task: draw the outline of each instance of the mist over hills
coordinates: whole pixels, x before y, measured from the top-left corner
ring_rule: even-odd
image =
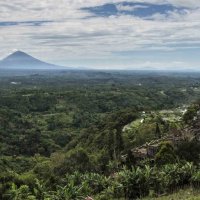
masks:
[[[53,64],[47,63],[35,58],[24,52],[20,51],[16,51],[2,60],[0,62],[0,68],[3,69],[11,69],[18,70],[16,69],[37,70],[41,69],[44,70],[48,70],[53,69],[51,70],[62,69],[69,69],[71,68],[60,66],[58,66]]]

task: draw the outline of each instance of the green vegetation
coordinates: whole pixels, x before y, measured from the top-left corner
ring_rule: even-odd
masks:
[[[5,200],[11,199],[20,200],[76,200],[91,196],[96,200],[121,199],[136,199],[148,196],[149,198],[171,193],[180,188],[190,186],[198,191],[200,184],[200,173],[199,169],[200,157],[200,146],[198,130],[199,114],[199,105],[200,89],[200,76],[183,74],[173,75],[168,74],[156,75],[151,73],[131,72],[108,72],[74,71],[51,74],[47,73],[23,76],[8,76],[0,77],[0,199]],[[138,156],[133,153],[138,146],[142,148],[143,157]],[[153,144],[153,151],[148,150],[148,145],[153,141],[160,141]],[[160,140],[173,136],[171,139]],[[191,105],[187,110],[185,105]]]
[[[145,198],[142,200],[167,200],[172,199],[177,200],[175,199],[188,200],[199,200],[200,193],[199,190],[196,190],[192,188],[185,188],[183,189],[182,189],[176,192],[174,192],[174,194],[167,195],[163,195],[162,197],[153,198],[147,197],[149,198]]]

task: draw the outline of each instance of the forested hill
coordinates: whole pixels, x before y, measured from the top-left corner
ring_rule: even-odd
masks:
[[[110,199],[120,198],[133,199],[149,195],[151,190],[155,195],[167,193],[178,186],[186,186],[190,185],[199,186],[199,141],[198,136],[199,113],[200,83],[200,74],[176,74],[164,73],[160,75],[149,72],[131,72],[64,71],[55,73],[44,72],[23,76],[1,76],[0,81],[0,149],[1,153],[0,160],[0,199],[72,199],[82,199],[89,194],[97,199],[106,199],[109,195]],[[169,142],[160,143],[154,157],[136,158],[131,150],[157,139],[172,134],[183,133],[187,136],[195,135],[183,141],[178,145],[174,145]],[[155,174],[164,175],[161,179],[155,178]],[[157,189],[152,185],[152,181],[157,181]],[[177,174],[177,180],[173,182],[174,173]],[[143,174],[151,174],[144,178]],[[128,155],[124,160],[123,155]],[[167,174],[167,167],[170,174]],[[164,182],[167,177],[168,181]]]

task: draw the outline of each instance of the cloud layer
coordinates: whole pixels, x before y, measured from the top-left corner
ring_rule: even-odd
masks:
[[[14,49],[19,49],[28,52],[34,56],[53,63],[65,65],[101,68],[122,68],[126,69],[135,68],[194,68],[200,65],[199,55],[200,41],[200,1],[192,0],[155,0],[141,1],[95,0],[33,0],[4,0],[0,5],[0,44],[1,42],[0,55],[1,58],[8,54]]]

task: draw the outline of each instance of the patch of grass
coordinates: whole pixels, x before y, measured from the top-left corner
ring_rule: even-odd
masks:
[[[195,189],[191,188],[187,189],[182,189],[177,192],[176,192],[172,194],[160,197],[154,198],[153,198],[148,197],[141,200],[200,200],[200,190]]]

